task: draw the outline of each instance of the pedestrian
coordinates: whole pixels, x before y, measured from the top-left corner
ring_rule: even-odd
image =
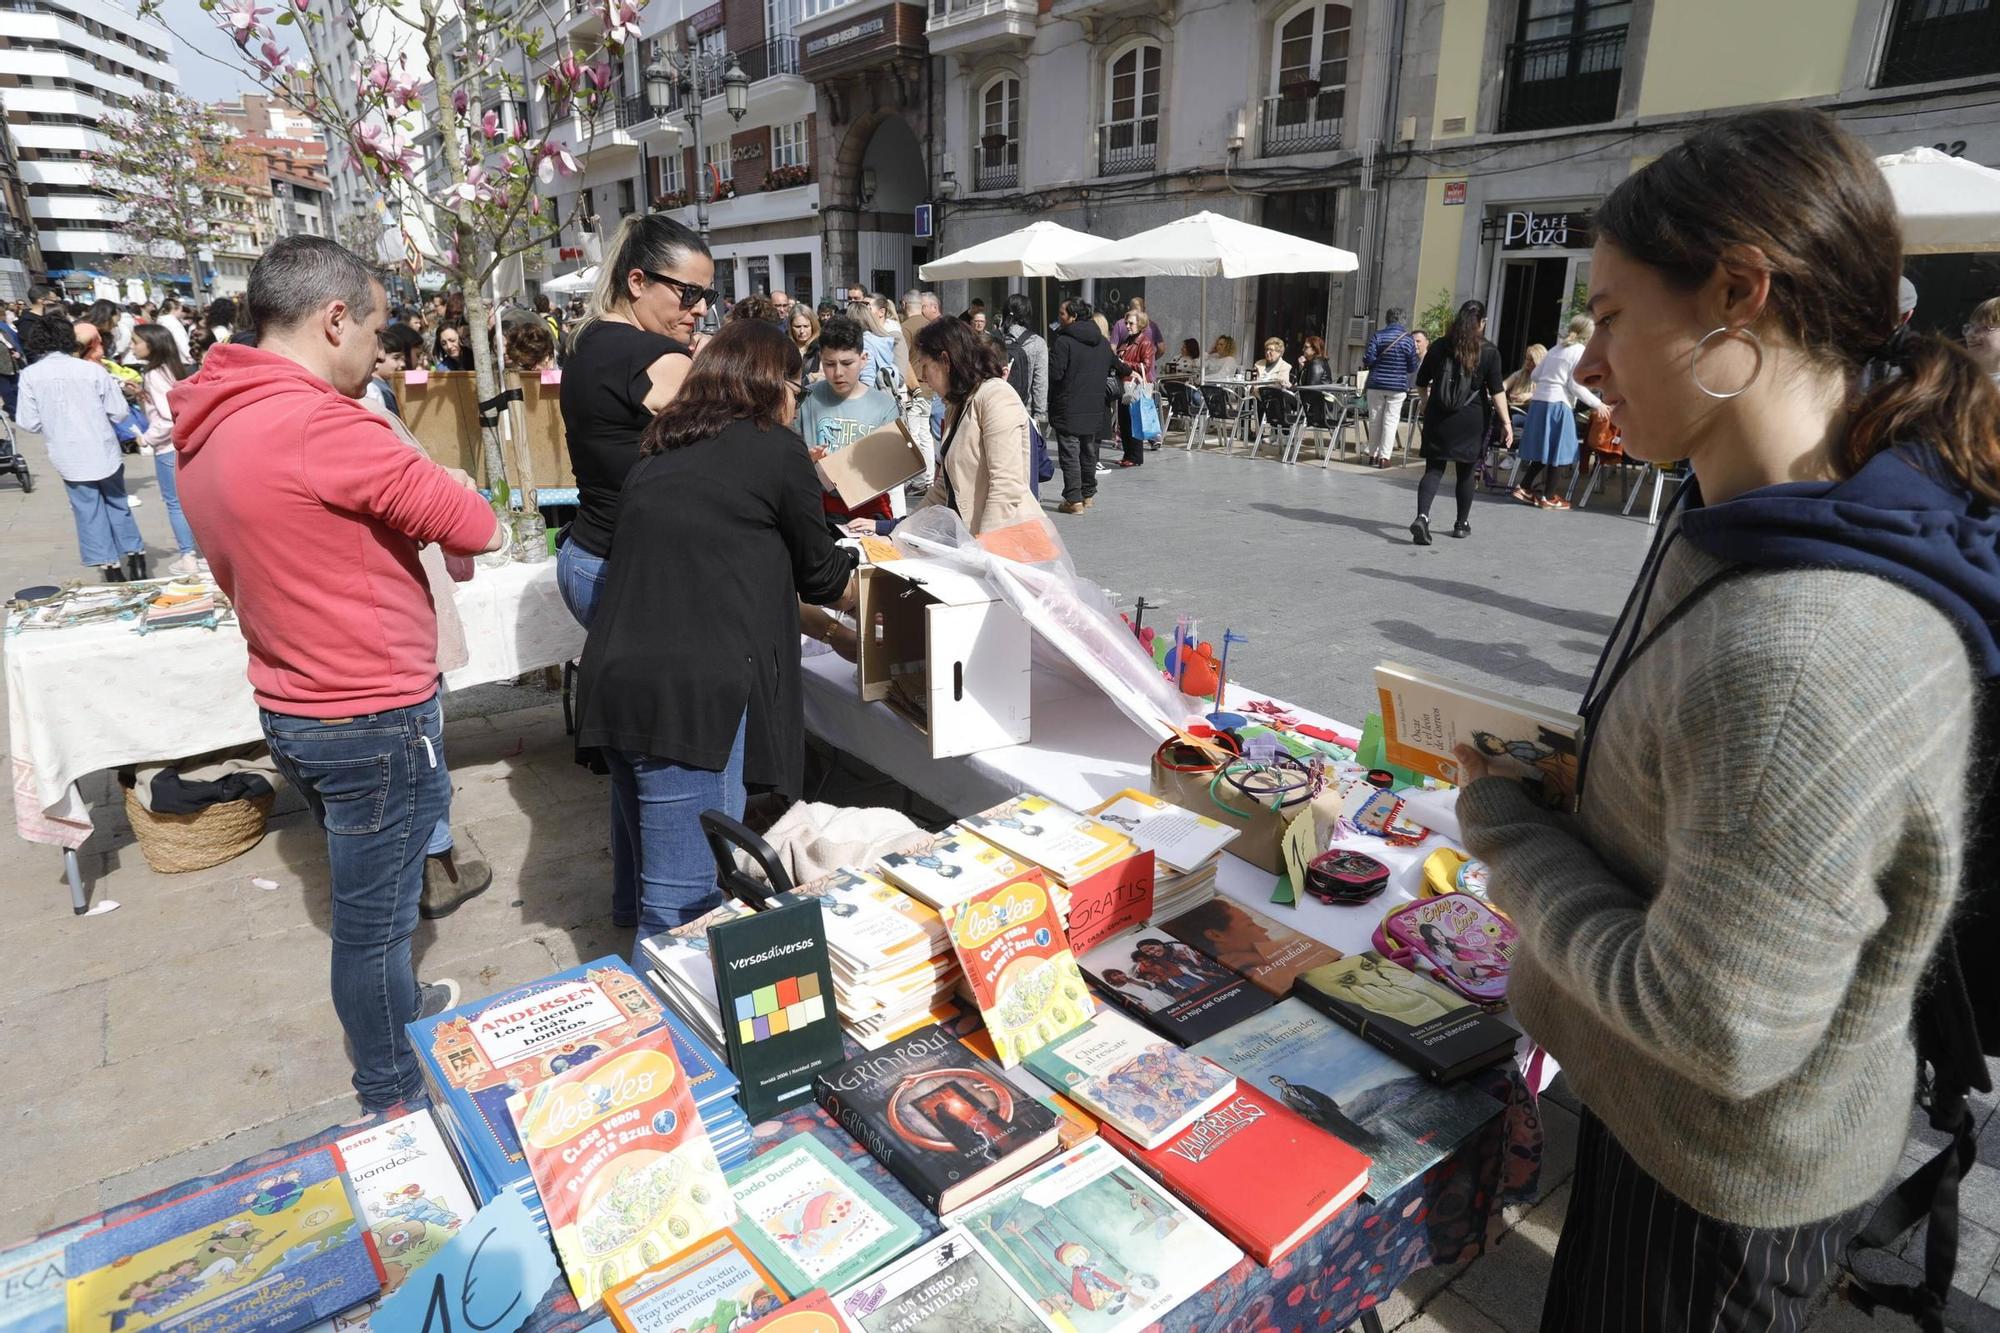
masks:
[[[533,374],[555,367],[555,346],[546,324],[537,318],[517,322],[506,329],[506,343],[505,364],[509,370]]]
[[[1307,333],[1301,339],[1300,359],[1296,367],[1295,381],[1298,386],[1328,386],[1333,383],[1333,377],[1323,338],[1319,334]],[[1330,395],[1324,392],[1301,392],[1301,409],[1305,415],[1307,424],[1317,430],[1331,426]]]
[[[438,329],[433,348],[433,369],[440,371],[459,371],[472,369],[474,364],[466,326],[447,322]]]
[[[958,320],[937,320],[919,332],[913,368],[917,376],[947,407],[933,481],[918,507],[949,506],[974,537],[984,537],[1029,519],[1041,519],[1041,510],[1033,494],[1030,424],[1025,406],[1004,380],[1005,360],[999,344]]]
[[[1086,302],[1077,297],[1060,303],[1057,329],[1049,348],[1049,422],[1055,437],[1063,485],[1061,514],[1079,514],[1092,505],[1097,489],[1098,445],[1102,435],[1108,384],[1114,372],[1115,356]]]
[[[984,335],[988,330],[988,315],[984,309],[976,309],[968,313],[968,321],[975,332]]]
[[[865,435],[898,420],[898,406],[892,394],[863,382],[861,372],[868,359],[864,331],[852,320],[836,316],[819,333],[819,363],[824,377],[800,398],[795,426],[814,462],[843,449]],[[876,526],[895,518],[887,494],[879,495],[852,512],[830,491],[822,495],[825,512],[858,532],[873,534],[887,530]]]
[[[1139,400],[1151,396],[1157,353],[1157,333],[1145,311],[1143,302],[1135,297],[1126,315],[1113,330],[1113,341],[1121,382],[1121,401],[1118,412],[1118,436],[1122,445],[1121,468],[1142,467],[1149,442],[1140,438],[1138,427]],[[1157,449],[1158,440],[1149,443]]]
[[[914,345],[915,334],[930,320],[924,313],[924,304],[926,293],[914,288],[904,294],[901,303],[902,320],[901,324],[907,344]]]
[[[1595,210],[1590,305],[1598,325],[1575,374],[1607,402],[1630,456],[1662,467],[1687,458],[1693,479],[1668,513],[1586,693],[1579,802],[1556,815],[1463,751],[1459,822],[1520,936],[1508,986],[1513,1017],[1561,1063],[1582,1104],[1576,1174],[1540,1317],[1544,1333],[1634,1329],[1797,1330],[1903,1154],[1920,1072],[1912,1013],[1962,890],[1989,896],[1997,873],[1989,782],[2000,610],[2000,402],[1960,348],[1897,328],[1901,230],[1893,197],[1868,150],[1823,112],[1776,107],[1715,121],[1623,180]]]
[[[2000,389],[2000,296],[1984,302],[1974,308],[1962,330],[1965,345],[1977,365],[1989,375],[1996,387]]]
[[[1571,318],[1562,343],[1547,355],[1534,373],[1525,428],[1516,445],[1526,468],[1513,493],[1515,499],[1551,510],[1567,510],[1571,507],[1557,481],[1558,468],[1574,469],[1579,445],[1574,412],[1579,399],[1594,411],[1603,411],[1603,404],[1589,388],[1576,380],[1574,371],[1595,328],[1589,315],[1579,314]]]
[[[198,373],[170,391],[183,504],[248,645],[248,672],[266,741],[281,773],[305,798],[326,835],[331,877],[332,998],[354,1061],[353,1086],[369,1115],[420,1094],[424,1080],[405,1025],[455,1005],[459,988],[449,980],[418,983],[409,944],[423,907],[427,841],[448,814],[451,792],[438,691],[437,618],[417,549],[430,542],[460,556],[500,548],[505,532],[469,478],[404,445],[386,420],[358,402],[377,358],[387,299],[377,273],[327,237],[296,235],[279,240],[252,266],[246,304],[258,345],[219,344]]]
[[[785,289],[776,289],[770,295],[769,300],[776,317],[775,322],[782,328],[786,327],[795,304],[791,295]]]
[[[1362,366],[1366,372],[1367,434],[1369,442],[1369,463],[1378,469],[1389,467],[1405,403],[1424,353],[1423,335],[1404,327],[1404,312],[1395,306],[1384,310],[1382,327],[1372,335],[1362,354]]]
[[[1508,377],[1503,386],[1508,399],[1509,419],[1514,428],[1517,447],[1526,422],[1529,402],[1532,396],[1534,375],[1547,355],[1548,348],[1542,343],[1530,343],[1525,350],[1521,365]]]
[[[1027,383],[1013,385],[1028,407],[1031,419],[1040,428],[1047,429],[1049,393],[1049,349],[1047,340],[1033,328],[1034,312],[1032,303],[1024,293],[1013,293],[1007,299],[1003,309],[1002,334],[1011,364],[1017,353],[1025,357],[1028,369]]]
[[[862,285],[856,283],[849,286],[847,290],[847,299],[850,304],[855,303],[866,302],[870,296]]]
[[[788,320],[788,331],[802,358],[802,382],[811,385],[823,377],[820,342],[821,324],[812,311],[802,303],[796,303]]]
[[[636,884],[639,941],[696,918],[717,903],[716,872],[698,819],[707,810],[742,818],[747,788],[798,797],[803,790],[804,720],[799,647],[800,601],[847,611],[854,605],[854,554],[833,539],[807,449],[791,430],[800,357],[783,332],[758,320],[726,323],[695,359],[671,405],[646,428],[640,459],[625,478],[621,516],[597,616],[584,645],[578,688],[578,745],[599,748],[611,770],[614,798],[638,836],[620,850],[614,875]]]
[[[125,418],[131,409],[113,378],[101,368],[78,358],[73,326],[64,314],[50,311],[38,314],[22,333],[30,363],[19,377],[16,419],[22,428],[43,434],[51,465],[63,479],[84,566],[97,566],[105,583],[149,578],[145,545],[128,503],[119,442],[112,426]]]
[[[30,289],[30,299],[25,307],[15,318],[14,323],[17,334],[25,347],[28,341],[27,334],[34,324],[47,314],[58,315],[69,323],[67,314],[60,309],[58,295],[52,287],[38,286]],[[33,361],[33,354],[29,354],[29,360]]]
[[[871,300],[850,303],[847,316],[863,329],[868,361],[862,371],[864,383],[894,393],[902,386],[913,382],[907,359],[900,356],[896,339],[888,333],[881,313]]]
[[[185,308],[181,300],[176,296],[169,295],[161,304],[157,318],[153,321],[167,329],[183,362],[192,365],[195,359],[185,318]]]
[[[1144,296],[1133,296],[1127,303],[1125,312],[1112,328],[1111,337],[1114,347],[1120,346],[1129,335],[1138,330],[1145,330],[1145,335],[1152,345],[1156,362],[1159,352],[1165,347],[1165,338],[1157,323],[1149,317]]]
[[[179,551],[169,573],[186,579],[198,573],[196,540],[179,499],[178,458],[173,441],[173,418],[170,391],[192,371],[181,359],[169,333],[158,324],[144,324],[134,330],[134,348],[144,368],[142,381],[143,407],[148,422],[141,441],[152,450],[156,485]]]
[[[236,303],[228,297],[218,297],[209,304],[205,317],[207,331],[212,343],[225,343],[229,341],[237,323],[237,312]]]
[[[1498,350],[1485,336],[1486,306],[1479,300],[1463,302],[1446,337],[1432,345],[1418,371],[1415,384],[1421,395],[1423,477],[1419,483],[1417,516],[1409,527],[1416,545],[1432,545],[1429,514],[1448,462],[1455,470],[1456,519],[1451,536],[1467,538],[1477,464],[1489,429],[1496,429],[1506,448],[1513,440],[1504,391],[1504,375]]]

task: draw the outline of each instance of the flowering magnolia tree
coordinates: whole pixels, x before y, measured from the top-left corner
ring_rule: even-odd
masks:
[[[594,7],[602,36],[587,42],[554,38],[563,15],[542,0],[376,0],[200,0],[241,53],[243,65],[275,98],[313,119],[385,195],[400,226],[410,272],[437,271],[464,294],[480,402],[492,401],[502,389],[499,352],[485,335],[494,312],[486,289],[503,262],[553,242],[564,221],[538,187],[580,174],[585,164],[575,143],[592,143],[602,117],[612,116],[613,63],[638,36],[643,0],[567,0],[572,9]],[[498,507],[506,506],[509,487],[496,413],[482,413],[484,467]],[[393,54],[362,60],[352,81],[334,87],[316,53],[335,42]],[[530,71],[547,67],[534,81],[546,112],[539,136],[500,109],[528,99]],[[533,485],[517,468],[510,476],[519,486]],[[419,149],[419,136],[430,131],[437,139]],[[143,12],[155,9],[161,0],[144,0]]]
[[[231,145],[229,128],[199,103],[171,93],[158,93],[128,101],[106,119],[101,137],[104,147],[85,153],[93,186],[109,197],[112,225],[135,244],[137,273],[151,279],[163,268],[185,263],[196,304],[204,298],[200,251],[223,243],[230,235],[226,195],[240,188],[248,166]]]

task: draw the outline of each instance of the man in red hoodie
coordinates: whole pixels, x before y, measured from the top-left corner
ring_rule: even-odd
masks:
[[[332,994],[355,1061],[354,1085],[366,1110],[377,1111],[419,1092],[422,1078],[403,1025],[456,1004],[457,986],[448,980],[420,987],[411,968],[410,939],[418,919],[427,841],[449,806],[450,782],[443,763],[436,616],[418,552],[428,542],[460,555],[499,548],[502,535],[493,512],[466,477],[405,446],[386,423],[357,401],[372,374],[386,312],[384,288],[369,266],[327,238],[295,235],[274,245],[253,267],[246,304],[258,346],[215,345],[198,373],[170,391],[182,502],[219,584],[232,600],[249,648],[249,674],[270,751],[287,780],[304,794],[327,835],[332,878]]]

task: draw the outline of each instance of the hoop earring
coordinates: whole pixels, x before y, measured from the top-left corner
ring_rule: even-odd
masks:
[[[1726,400],[1739,396],[1755,384],[1761,375],[1763,356],[1761,341],[1750,327],[1721,326],[1710,331],[1699,340],[1691,355],[1690,374],[1698,390],[1713,399]],[[1701,355],[1711,340],[1719,336],[1747,338],[1757,354],[1756,366],[1751,376],[1744,385],[1731,392],[1719,392],[1706,385],[1702,380],[1699,367]]]

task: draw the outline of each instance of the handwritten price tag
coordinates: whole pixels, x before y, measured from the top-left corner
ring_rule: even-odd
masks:
[[[520,1198],[510,1190],[497,1196],[460,1229],[450,1243],[379,1306],[369,1322],[374,1333],[512,1333],[528,1318],[560,1273],[551,1243],[540,1234]]]

